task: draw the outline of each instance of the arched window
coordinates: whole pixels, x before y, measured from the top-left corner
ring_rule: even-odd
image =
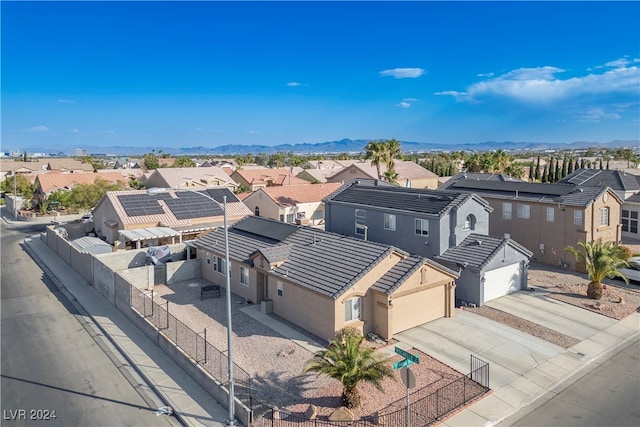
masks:
[[[256,206],[254,211],[255,215],[256,216],[260,216],[260,211],[258,206]]]
[[[463,228],[465,230],[475,230],[476,219],[474,215],[472,214],[471,214],[466,217]]]

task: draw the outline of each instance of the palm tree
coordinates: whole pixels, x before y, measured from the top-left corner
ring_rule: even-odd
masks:
[[[342,397],[343,405],[350,409],[360,406],[361,400],[357,387],[361,381],[373,384],[378,390],[383,391],[381,383],[384,378],[394,378],[393,369],[389,366],[385,357],[371,348],[360,348],[364,336],[345,336],[343,340],[333,339],[328,349],[316,352],[304,367],[304,372],[315,372],[319,375],[323,375],[339,380],[343,386]]]
[[[365,157],[366,160],[371,160],[371,165],[376,167],[378,179],[382,179],[381,166],[388,164],[388,152],[387,147],[384,141],[376,141],[374,140],[367,143],[365,147],[366,152]]]
[[[465,160],[464,165],[464,169],[469,172],[480,172],[481,170],[481,159],[479,154],[477,153],[473,153]]]
[[[397,184],[398,173],[393,169],[389,169],[383,173],[386,181],[392,184]]]
[[[628,279],[617,268],[623,266],[628,266],[628,255],[622,246],[609,242],[603,243],[600,238],[593,243],[578,241],[580,249],[569,246],[564,249],[573,254],[576,258],[577,262],[585,265],[590,282],[587,289],[587,297],[598,300],[602,298],[603,291],[602,282],[606,277],[620,277],[628,284]]]

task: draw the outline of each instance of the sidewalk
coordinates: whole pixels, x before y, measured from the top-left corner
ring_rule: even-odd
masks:
[[[469,312],[461,311],[450,319],[440,319],[402,333],[397,336],[399,340],[427,352],[437,359],[462,372],[468,372],[470,353],[490,363],[490,385],[492,393],[439,424],[446,427],[487,426],[518,421],[512,415],[535,409],[563,390],[576,379],[582,377],[628,345],[640,337],[640,313],[634,313],[619,321],[567,304],[544,297],[543,293],[518,292],[491,301],[487,305],[539,324],[547,326],[580,340],[576,345],[566,349]]]
[[[115,347],[124,360],[123,364],[131,368],[140,380],[139,388],[158,394],[154,400],[158,401],[158,407],[171,406],[177,419],[181,424],[189,426],[224,426],[229,412],[223,407],[135,326],[81,277],[54,253],[37,236],[24,241],[26,248],[40,266],[72,301],[77,301],[100,330],[100,335],[108,339]]]

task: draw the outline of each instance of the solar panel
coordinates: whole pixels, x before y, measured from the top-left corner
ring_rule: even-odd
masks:
[[[222,216],[224,215],[224,211],[221,206],[201,195],[188,191],[176,191],[177,198],[169,198],[165,199],[165,202],[176,218],[181,220],[187,219]]]
[[[133,195],[122,195],[118,196],[120,203],[128,216],[138,216],[151,215],[164,214],[164,210],[156,200],[144,194],[135,194]]]
[[[206,193],[220,203],[223,203],[223,196],[227,196],[227,203],[239,202],[239,199],[227,188],[212,188],[204,190]]]
[[[580,185],[584,184],[584,183],[600,173],[600,171],[599,170],[589,169],[584,169],[573,177],[568,180],[568,182],[573,184]]]

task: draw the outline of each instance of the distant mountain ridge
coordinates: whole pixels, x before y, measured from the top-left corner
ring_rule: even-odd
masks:
[[[354,140],[346,138],[341,140],[315,143],[281,144],[272,146],[232,144],[208,147],[200,146],[178,148],[172,147],[133,147],[112,146],[107,148],[103,147],[77,147],[86,149],[91,154],[139,155],[155,151],[180,156],[203,155],[215,155],[226,156],[265,153],[270,154],[281,152],[293,152],[300,155],[311,154],[325,154],[358,153],[363,151],[370,139],[358,139]],[[604,143],[589,141],[576,141],[569,143],[542,143],[536,142],[488,141],[476,143],[447,144],[437,143],[426,143],[406,141],[401,141],[403,152],[450,151],[484,151],[500,149],[511,151],[518,150],[523,151],[536,151],[560,149],[615,148],[635,148],[640,146],[640,140],[615,140]],[[51,152],[46,150],[28,150]]]

